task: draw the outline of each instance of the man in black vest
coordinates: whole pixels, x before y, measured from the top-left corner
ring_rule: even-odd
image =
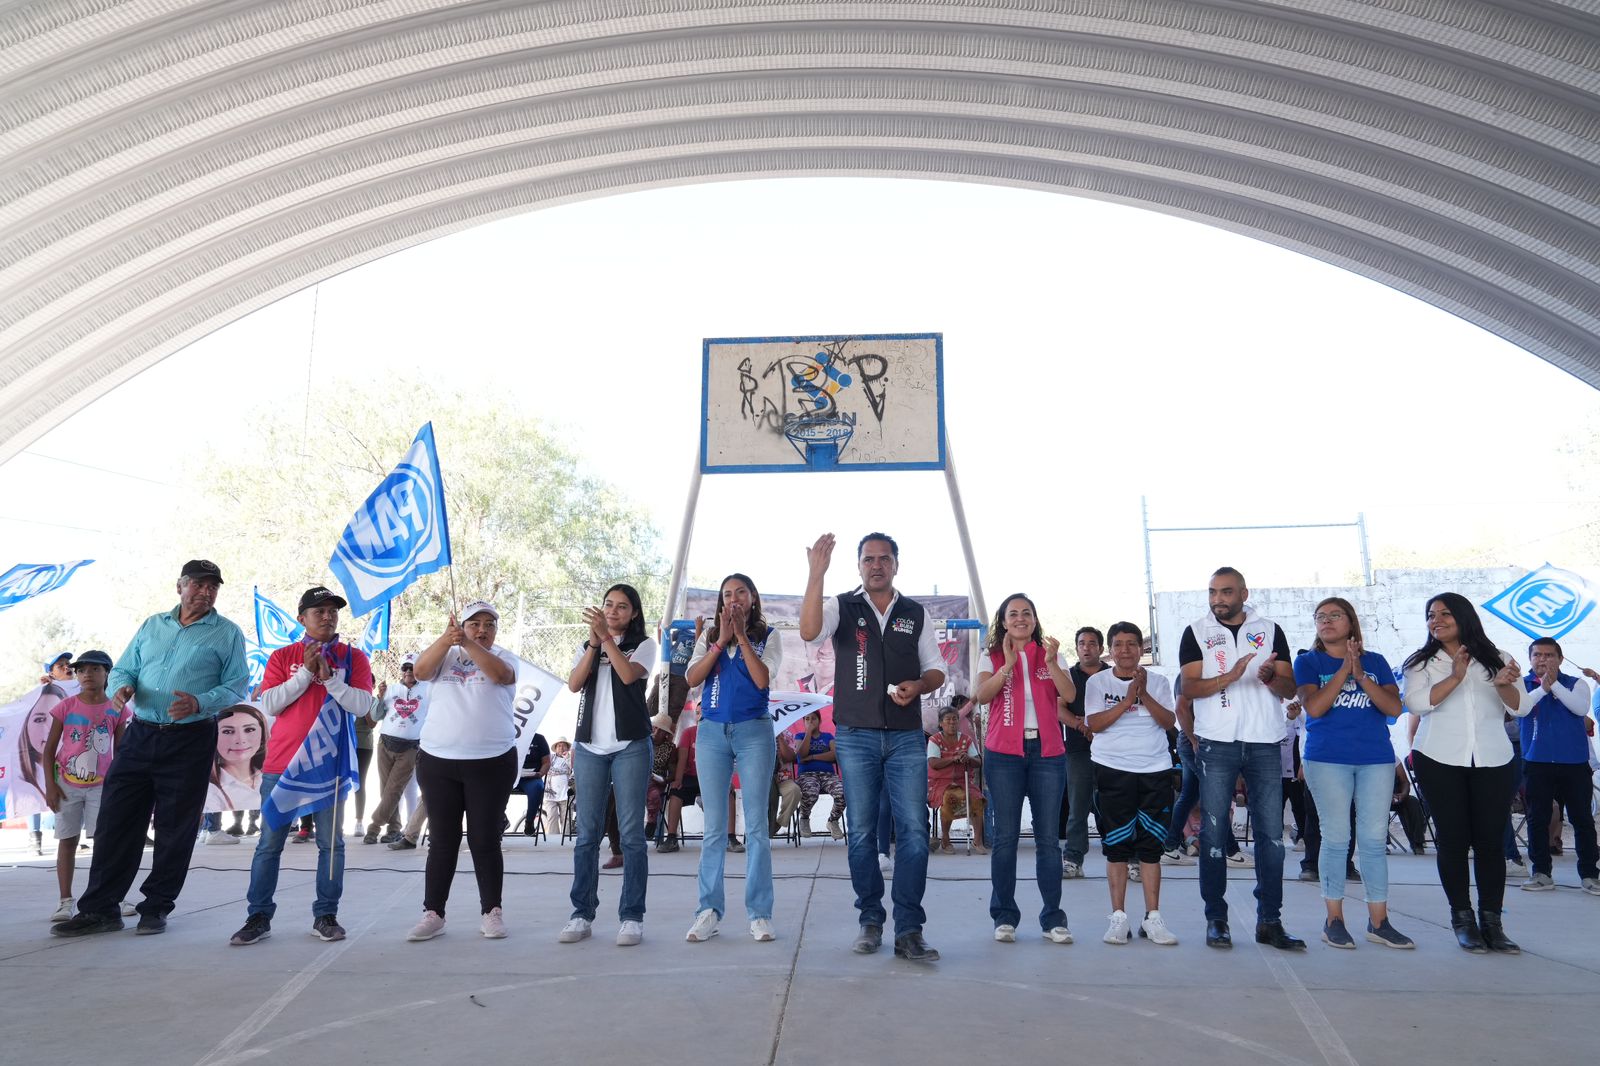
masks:
[[[858,545],[859,588],[825,600],[822,588],[836,539],[824,533],[808,551],[809,577],[801,609],[800,634],[808,643],[832,639],[837,671],[834,689],[835,753],[843,776],[849,825],[848,856],[861,927],[852,949],[861,955],[876,952],[882,943],[884,879],[876,858],[876,824],[881,792],[888,794],[897,842],[892,883],[896,956],[919,962],[935,962],[940,956],[922,938],[925,915],[922,905],[928,855],[927,763],[920,700],[944,684],[943,661],[927,613],[920,604],[900,596],[892,585],[898,569],[898,545],[884,533],[869,533]]]

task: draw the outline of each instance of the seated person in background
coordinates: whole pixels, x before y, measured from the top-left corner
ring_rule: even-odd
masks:
[[[799,786],[802,792],[800,807],[801,829],[804,836],[814,835],[810,821],[811,813],[822,791],[826,790],[832,798],[832,808],[828,821],[828,829],[836,840],[843,839],[842,817],[845,809],[844,783],[837,773],[837,761],[833,746],[834,734],[821,730],[821,713],[814,712],[805,716],[805,731],[795,744]]]
[[[975,848],[980,854],[987,851],[983,844],[982,831],[985,807],[981,790],[976,786],[980,761],[976,745],[971,739],[959,732],[959,711],[953,706],[941,711],[939,719],[940,730],[931,736],[927,745],[928,767],[928,804],[940,812],[940,853],[955,854],[950,838],[950,825],[956,818],[967,817],[973,834]]]
[[[692,805],[700,795],[700,791],[695,758],[695,741],[698,726],[689,726],[680,736],[667,792],[665,836],[657,845],[658,853],[668,853],[680,850],[678,838],[681,826],[681,814],[685,805]]]
[[[571,798],[573,774],[571,744],[566,737],[558,737],[551,746],[550,760],[545,778],[544,803],[546,825],[555,827],[559,832],[564,825]]]
[[[536,732],[530,742],[530,746],[521,768],[515,790],[522,793],[527,799],[527,814],[524,824],[524,834],[531,837],[537,835],[538,822],[534,814],[542,807],[551,759],[551,749],[543,735]],[[503,832],[510,829],[509,812],[505,817]]]
[[[1409,777],[1403,764],[1397,761],[1395,769],[1396,778],[1390,811],[1399,815],[1402,828],[1414,855],[1423,855],[1425,851],[1425,816],[1420,800],[1411,793]]]
[[[780,836],[783,828],[789,821],[802,798],[800,786],[793,776],[796,756],[787,733],[782,733],[775,738],[776,752],[773,788],[769,791],[769,837]]]
[[[665,713],[660,713],[651,718],[653,753],[653,764],[646,794],[646,816],[645,835],[647,839],[654,838],[659,814],[662,808],[668,782],[673,776],[679,751],[672,739],[676,729],[674,721]]]

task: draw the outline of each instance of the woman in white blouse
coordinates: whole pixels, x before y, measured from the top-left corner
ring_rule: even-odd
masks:
[[[1426,606],[1427,642],[1404,662],[1404,705],[1421,720],[1412,746],[1414,770],[1435,824],[1438,872],[1451,909],[1451,922],[1461,948],[1478,955],[1490,951],[1518,954],[1521,949],[1504,934],[1501,917],[1505,884],[1502,842],[1515,783],[1512,750],[1503,726],[1504,714],[1526,715],[1519,665],[1491,643],[1472,604],[1460,594],[1442,593],[1430,599]],[[1472,911],[1467,859],[1470,847],[1478,893],[1478,911]]]

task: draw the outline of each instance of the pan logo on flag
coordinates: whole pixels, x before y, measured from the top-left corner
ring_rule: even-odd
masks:
[[[1483,604],[1484,608],[1531,638],[1547,637],[1558,639],[1570,632],[1585,619],[1594,607],[1595,591],[1581,575],[1551,566],[1547,563]]]
[[[340,541],[341,555],[350,566],[380,580],[387,580],[404,574],[419,562],[427,561],[438,552],[439,529],[429,519],[435,512],[434,487],[426,471],[409,462],[401,462],[354,517]]]

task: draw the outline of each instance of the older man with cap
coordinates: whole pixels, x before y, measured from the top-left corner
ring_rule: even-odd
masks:
[[[375,713],[379,723],[376,755],[380,787],[380,799],[374,809],[363,840],[365,844],[385,843],[394,848],[404,840],[414,848],[426,815],[424,801],[418,796],[404,834],[400,830],[399,810],[401,801],[414,777],[421,733],[426,717],[430,684],[416,680],[414,669],[414,657],[408,656],[401,666],[401,683],[392,690],[385,688]]]
[[[262,810],[266,809],[275,785],[301,750],[329,698],[343,713],[361,718],[370,714],[373,707],[371,667],[366,653],[338,639],[338,613],[348,602],[322,585],[308,589],[299,600],[297,618],[306,631],[301,641],[273,650],[265,668],[260,699],[262,708],[273,720],[261,781]],[[341,941],[346,935],[336,916],[342,892],[344,842],[338,827],[337,802],[313,813],[318,854],[311,934],[323,941]],[[249,946],[270,936],[282,850],[293,824],[274,829],[265,818],[252,861],[246,924],[229,939],[232,946]]]
[[[213,605],[223,579],[219,567],[209,560],[191,560],[183,565],[177,582],[178,604],[170,611],[153,615],[143,623],[109,675],[108,688],[119,711],[132,699],[135,710],[103,785],[102,806],[88,885],[75,917],[52,927],[52,935],[71,937],[123,929],[118,902],[126,896],[139,869],[148,821],[154,811],[155,842],[150,873],[143,883],[137,934],[163,933],[187,873],[203,811],[216,749],[218,712],[244,700],[248,679],[243,633],[237,625],[217,613]]]

